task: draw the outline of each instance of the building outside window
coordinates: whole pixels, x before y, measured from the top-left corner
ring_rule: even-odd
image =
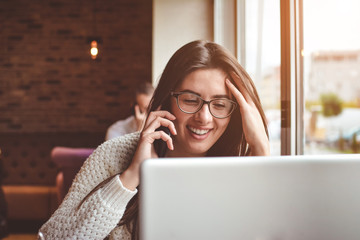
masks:
[[[360,16],[357,11],[360,7],[360,2],[355,0],[334,1],[320,0],[315,1],[307,0],[302,0],[303,6],[303,37],[304,47],[303,51],[304,67],[304,127],[305,137],[304,154],[339,153],[349,153],[360,152],[360,36],[357,26],[360,21]]]

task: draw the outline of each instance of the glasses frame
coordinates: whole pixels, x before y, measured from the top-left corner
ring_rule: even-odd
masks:
[[[230,99],[226,98],[216,98],[209,101],[207,101],[202,98],[196,94],[189,92],[171,92],[170,95],[176,98],[176,102],[179,109],[183,112],[189,114],[194,114],[200,111],[205,103],[206,105],[207,103],[209,111],[212,116],[219,119],[223,119],[229,117],[233,112],[237,106],[237,103],[234,101]],[[180,107],[178,97],[183,94],[191,94],[196,96],[197,97],[202,101],[200,105],[196,111],[194,112],[189,112],[184,110]],[[229,114],[224,117],[219,117],[214,115],[211,110],[210,104],[214,101],[221,100],[221,99],[225,99],[229,101],[233,106]]]

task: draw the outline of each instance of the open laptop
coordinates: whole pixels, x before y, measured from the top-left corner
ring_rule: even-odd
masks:
[[[285,239],[292,240],[360,240],[360,155],[352,155],[252,157],[219,157],[215,158],[151,159],[143,163],[141,173],[140,204],[140,234],[142,240],[177,239],[175,240],[203,239],[210,240],[214,239],[279,240]]]

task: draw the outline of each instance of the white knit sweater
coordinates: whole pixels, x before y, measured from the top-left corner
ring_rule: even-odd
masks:
[[[130,239],[130,235],[125,226],[118,227],[117,224],[123,215],[127,204],[137,191],[131,191],[123,187],[119,177],[115,177],[103,187],[90,196],[82,205],[78,211],[76,209],[83,198],[102,181],[118,173],[122,173],[128,166],[136,149],[139,136],[138,132],[113,139],[106,142],[99,146],[89,157],[85,162],[76,176],[68,193],[59,207],[52,216],[40,229],[46,240],[57,239],[103,239],[109,235],[110,239]]]

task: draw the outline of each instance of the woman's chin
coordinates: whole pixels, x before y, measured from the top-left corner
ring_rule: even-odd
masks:
[[[210,148],[207,146],[202,145],[204,144],[192,144],[192,145],[188,147],[188,153],[193,156],[196,157],[201,157],[206,156],[207,152]]]

